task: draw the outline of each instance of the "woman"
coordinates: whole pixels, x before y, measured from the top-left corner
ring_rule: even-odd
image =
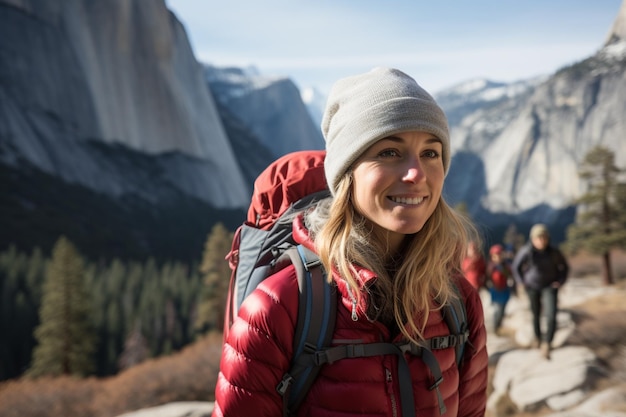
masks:
[[[410,387],[399,384],[398,356],[388,355],[342,359],[324,366],[297,412],[297,416],[401,416],[408,404],[401,404],[401,391],[410,389],[414,400],[411,406],[419,416],[438,416],[443,402],[449,416],[483,416],[486,402],[487,369],[486,334],[481,303],[477,291],[460,275],[460,263],[467,245],[469,225],[446,204],[441,194],[450,159],[450,147],[447,121],[443,112],[430,95],[409,76],[395,69],[377,68],[369,72],[339,80],[330,92],[322,124],[326,144],[325,175],[332,197],[321,201],[313,210],[294,218],[294,239],[316,252],[337,288],[339,300],[333,344],[414,341],[450,334],[435,298],[443,302],[455,295],[454,286],[458,286],[466,307],[469,325],[469,336],[461,366],[456,366],[454,349],[438,349],[434,354],[443,374],[443,382],[435,388],[428,366],[421,357],[405,354],[411,380]],[[297,312],[297,285],[293,267],[288,267],[265,280],[244,303],[223,347],[221,367],[217,384],[214,416],[282,416],[282,400],[275,388],[289,367]]]

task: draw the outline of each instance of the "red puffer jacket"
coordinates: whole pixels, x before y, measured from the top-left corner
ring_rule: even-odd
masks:
[[[298,288],[293,267],[288,267],[267,279],[244,301],[222,350],[221,367],[217,382],[214,416],[241,417],[282,417],[282,398],[275,389],[288,369],[293,351],[293,340],[298,308]],[[332,417],[371,416],[401,416],[400,394],[397,357],[392,355],[345,359],[324,366],[298,412],[298,416]],[[455,362],[454,348],[433,351],[442,370],[443,380],[439,388],[447,409],[445,416],[472,417],[483,416],[485,412],[488,362],[482,305],[477,292],[465,279],[457,279],[466,304],[470,334],[460,371]],[[358,322],[351,319],[352,299],[343,280],[335,276],[340,298],[333,343],[359,343],[392,342],[388,329],[380,323],[369,321],[365,316],[367,298],[363,297],[358,309]],[[429,389],[433,382],[429,369],[422,360],[409,354],[407,358],[412,378],[416,415],[421,417],[440,416],[436,392]],[[448,328],[438,311],[432,311],[425,332],[425,338],[450,334]],[[300,243],[313,247],[300,220],[294,221],[294,238]],[[363,285],[375,277],[370,271],[360,270],[360,280]]]

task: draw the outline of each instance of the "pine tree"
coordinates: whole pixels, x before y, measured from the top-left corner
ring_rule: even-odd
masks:
[[[37,312],[39,308],[46,261],[45,257],[40,248],[36,247],[30,256],[18,252],[15,246],[11,245],[7,251],[0,253],[0,336],[0,377],[0,381],[20,376],[31,361],[31,356],[35,342],[33,335],[33,331],[39,321]]]
[[[51,260],[47,267],[40,312],[40,323],[35,332],[35,337],[38,343],[34,351],[32,364],[27,374],[32,377],[47,375],[55,376],[62,375],[71,375],[82,376],[90,373],[93,368],[92,356],[95,350],[95,333],[91,317],[91,305],[90,294],[86,287],[84,272],[84,262],[74,245],[66,238],[62,236],[54,245]]]
[[[587,153],[582,163],[582,167],[579,173],[580,178],[588,184],[588,190],[576,201],[579,205],[576,222],[567,228],[567,239],[564,245],[565,249],[573,253],[582,250],[602,257],[602,273],[604,284],[609,285],[614,283],[612,271],[610,251],[614,248],[626,248],[626,218],[622,212],[626,201],[626,184],[618,182],[619,176],[623,171],[615,166],[614,161],[615,157],[614,152],[602,146],[596,146]]]
[[[149,356],[149,350],[147,342],[141,331],[141,326],[138,321],[126,339],[123,352],[120,356],[118,363],[118,369],[121,370],[127,369],[140,363],[147,359]]]
[[[212,229],[206,241],[202,261],[199,268],[203,276],[203,287],[196,320],[196,327],[199,331],[204,332],[209,329],[215,328],[221,331],[223,330],[225,308],[229,282],[231,271],[227,262],[224,258],[231,248],[233,233],[229,232],[221,223],[217,223]]]

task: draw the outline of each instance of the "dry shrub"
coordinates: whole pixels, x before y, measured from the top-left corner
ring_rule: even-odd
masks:
[[[214,401],[214,392],[219,366],[221,351],[221,334],[211,334],[184,349],[178,354],[147,361],[125,371],[117,376],[104,381],[101,392],[95,397],[94,406],[95,416],[102,417],[112,417],[125,412],[158,405],[176,401]]]
[[[113,417],[126,412],[176,401],[212,401],[219,367],[222,340],[220,334],[211,334],[173,355],[146,361],[113,377],[102,379],[91,378],[83,379],[68,377],[13,380],[0,385],[0,417]]]
[[[83,379],[66,376],[64,377],[32,379],[22,379],[3,383],[0,387],[0,415],[4,417],[78,416],[91,416],[95,414],[92,408],[93,398],[99,387],[99,381],[93,378]]]

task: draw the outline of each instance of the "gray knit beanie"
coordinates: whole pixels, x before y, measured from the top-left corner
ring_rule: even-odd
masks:
[[[443,142],[443,163],[445,174],[448,170],[450,159],[450,143],[447,119],[443,111],[431,96],[411,77],[399,70],[390,68],[375,68],[366,73],[340,79],[333,86],[327,101],[321,127],[326,143],[325,173],[330,190],[334,195],[339,180],[365,150],[382,138],[406,131],[421,131],[431,133]]]
[[[546,225],[541,223],[540,223],[533,225],[530,231],[529,235],[531,239],[541,236],[549,237],[550,236],[549,231]]]

